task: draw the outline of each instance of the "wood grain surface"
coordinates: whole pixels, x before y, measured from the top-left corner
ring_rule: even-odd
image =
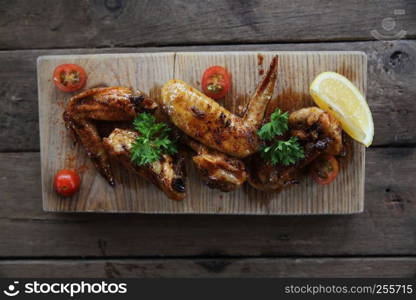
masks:
[[[88,74],[88,84],[86,88],[101,86],[123,86],[132,87],[146,92],[151,97],[156,99],[160,97],[160,86],[165,82],[173,77],[174,53],[167,53],[161,54],[156,53],[152,54],[134,54],[79,56],[41,57],[38,62],[39,116],[40,122],[42,165],[44,209],[48,211],[87,211],[118,212],[150,211],[145,207],[149,205],[171,203],[165,199],[164,194],[137,176],[123,172],[123,168],[112,167],[117,185],[114,189],[98,174],[84,150],[79,144],[75,145],[64,126],[62,115],[69,97],[67,93],[60,92],[53,86],[50,75],[57,65],[70,62],[83,66]],[[82,187],[75,197],[65,199],[57,196],[53,189],[53,176],[48,176],[63,168],[74,168],[83,170],[82,179]],[[154,211],[155,205],[149,210]]]
[[[393,258],[389,257],[381,257],[377,258],[320,258],[316,259],[306,258],[272,258],[208,259],[189,258],[185,259],[109,259],[81,261],[72,259],[62,260],[29,260],[25,261],[13,260],[0,261],[0,277],[23,277],[50,278],[54,277],[79,278],[81,273],[83,277],[92,278],[131,278],[135,277],[144,278],[261,278],[284,277],[302,277],[315,278],[334,277],[338,278],[355,277],[384,277],[388,278],[401,277],[414,277],[416,266],[416,258],[410,257]]]
[[[404,254],[414,258],[416,254],[416,210],[414,176],[416,169],[416,142],[415,119],[416,75],[416,41],[411,40],[329,43],[305,43],[217,46],[79,49],[61,49],[6,51],[0,52],[0,94],[4,101],[0,101],[0,154],[0,196],[2,207],[0,215],[1,238],[0,257],[19,259],[6,266],[0,267],[2,277],[12,274],[54,274],[48,266],[56,265],[45,259],[30,267],[29,258],[73,258],[72,269],[79,269],[89,276],[95,276],[84,268],[93,258],[119,257],[121,261],[140,255],[151,268],[155,257],[185,257],[213,257],[235,256],[270,257],[284,256],[292,264],[299,260],[298,256],[310,256],[305,267],[322,261],[322,256],[336,256],[328,264],[328,274],[341,260],[338,274],[367,274],[371,276],[411,276],[416,273],[416,267],[407,261],[399,263]],[[365,210],[363,214],[347,216],[270,217],[240,216],[200,216],[63,214],[45,213],[42,209],[37,90],[36,85],[36,58],[41,55],[63,54],[179,51],[237,50],[360,50],[367,54],[369,72],[367,98],[375,121],[376,133],[374,144],[367,152],[366,163]],[[287,268],[287,273],[280,273],[281,267],[277,265],[269,274],[298,275],[296,267]],[[390,256],[392,264],[380,259],[377,269],[362,260],[373,261],[384,255]],[[310,276],[326,269],[320,266],[303,271],[304,276]],[[363,259],[354,264],[345,257],[356,256]],[[189,263],[175,269],[186,273]],[[265,271],[267,264],[258,264],[258,272]],[[167,276],[175,276],[174,270]],[[230,260],[223,258],[224,265]],[[63,272],[66,266],[57,269]]]
[[[233,216],[207,215],[169,215],[48,213],[42,211],[40,153],[0,153],[0,180],[2,192],[1,197],[0,223],[1,233],[0,254],[1,258],[48,257],[98,258],[107,257],[141,257],[151,259],[157,257],[231,257],[248,256],[252,257],[301,256],[391,256],[416,255],[416,209],[414,175],[416,171],[416,149],[412,147],[388,148],[369,148],[366,154],[366,180],[365,191],[366,203],[364,213],[344,216]]]
[[[368,59],[368,79],[367,100],[373,115],[376,131],[372,146],[391,146],[416,145],[416,120],[413,116],[416,112],[416,108],[413,104],[416,93],[416,71],[416,40],[399,40],[397,41],[378,41],[364,42],[276,44],[220,46],[169,47],[125,48],[83,49],[56,49],[40,50],[6,51],[1,52],[0,61],[2,68],[0,74],[0,94],[5,100],[0,102],[0,138],[3,142],[0,146],[0,152],[10,152],[39,151],[38,95],[36,80],[36,60],[38,56],[50,55],[108,53],[153,52],[165,51],[169,52],[182,51],[230,51],[234,50],[263,51],[288,51],[296,49],[303,51],[336,51],[349,50],[366,52]]]
[[[186,184],[188,188],[188,197],[183,201],[169,201],[162,192],[136,175],[128,173],[120,167],[113,167],[117,184],[115,188],[110,187],[91,165],[81,146],[73,146],[73,142],[65,132],[61,116],[68,96],[57,91],[51,83],[49,75],[57,65],[65,62],[76,63],[85,67],[89,76],[88,87],[100,85],[122,85],[136,87],[148,93],[155,99],[159,98],[160,86],[170,78],[179,78],[200,89],[199,81],[203,70],[212,65],[224,65],[233,75],[233,89],[224,100],[225,107],[235,113],[241,112],[261,78],[259,69],[267,68],[273,55],[279,55],[278,83],[275,96],[270,105],[270,114],[277,106],[289,111],[313,105],[308,92],[310,82],[322,71],[336,71],[342,73],[353,81],[365,95],[367,65],[366,56],[359,52],[215,52],[203,53],[181,53],[103,55],[41,57],[38,62],[39,108],[40,122],[44,209],[48,211],[169,213],[226,214],[262,214],[266,215],[287,214],[341,214],[362,212],[364,203],[364,147],[350,140],[346,143],[351,145],[347,159],[341,160],[341,171],[335,183],[327,186],[318,186],[308,178],[302,180],[300,184],[280,193],[265,193],[256,191],[247,185],[235,192],[225,193],[206,188],[192,164],[188,164],[188,178]],[[81,191],[70,199],[61,198],[54,192],[52,182],[54,173],[64,167],[83,169]],[[259,65],[260,53],[265,60]]]
[[[173,45],[271,43],[288,42],[376,40],[372,32],[376,31],[387,39],[397,39],[396,35],[402,30],[406,31],[405,39],[416,38],[416,5],[415,1],[397,0],[371,0],[367,1],[347,0],[342,1],[320,0],[290,0],[254,0],[250,1],[232,0],[199,1],[179,0],[135,1],[131,0],[103,1],[76,0],[72,1],[58,0],[35,0],[29,6],[25,0],[2,1],[0,7],[1,22],[0,31],[0,49],[82,48],[92,48],[136,46],[160,46]],[[384,18],[394,18],[394,28],[383,28]]]
[[[80,277],[181,277],[185,276],[200,277],[280,277],[317,276],[414,277],[416,273],[416,208],[414,175],[416,171],[416,84],[416,2],[409,0],[334,1],[330,0],[293,1],[273,0],[242,1],[238,0],[195,1],[181,0],[152,1],[106,0],[33,0],[0,1],[0,159],[0,277]],[[365,209],[363,213],[346,216],[288,216],[282,217],[242,216],[71,214],[47,213],[42,211],[39,127],[36,76],[36,58],[42,55],[195,51],[232,51],[236,50],[273,51],[349,50],[366,52],[368,59],[368,84],[367,99],[374,118],[376,134],[373,145],[366,152]],[[398,40],[393,36],[401,30],[407,31],[404,39]],[[374,30],[386,36],[380,40],[375,40]],[[386,25],[395,25],[390,31]]]

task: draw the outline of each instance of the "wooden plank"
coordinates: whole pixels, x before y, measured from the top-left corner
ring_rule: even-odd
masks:
[[[241,108],[246,107],[249,98],[253,93],[262,76],[258,71],[258,54],[260,53],[264,60],[261,68],[267,67],[274,55],[279,55],[279,65],[277,87],[277,94],[271,102],[270,107],[278,106],[285,110],[294,110],[314,104],[309,95],[309,83],[320,73],[326,70],[340,71],[346,64],[351,68],[345,76],[355,79],[355,84],[365,93],[367,80],[366,57],[357,52],[227,52],[202,52],[176,53],[175,66],[175,78],[181,79],[195,87],[201,88],[200,79],[201,71],[213,65],[221,65],[226,67],[233,76],[233,85],[229,94],[225,97],[223,104],[226,108],[235,113],[241,113]],[[354,142],[350,163],[344,165],[340,180],[329,188],[320,189],[309,180],[303,180],[296,188],[284,190],[277,195],[261,193],[250,188],[245,188],[226,194],[210,189],[198,189],[198,182],[192,181],[188,185],[191,192],[198,200],[193,207],[203,207],[207,210],[218,211],[224,214],[232,213],[255,214],[323,214],[352,213],[361,212],[363,208],[363,168],[365,149]],[[198,172],[191,167],[189,178],[198,178]],[[284,99],[280,95],[290,95],[290,100]],[[303,74],[300,76],[293,76],[293,74]]]
[[[277,217],[249,216],[185,216],[91,214],[59,214],[42,212],[40,180],[40,158],[38,153],[0,153],[0,198],[2,205],[0,212],[0,257],[50,257],[79,256],[86,257],[167,256],[265,256],[288,255],[295,256],[384,255],[416,255],[416,209],[414,177],[416,170],[416,148],[371,148],[367,151],[366,184],[366,205],[364,214],[345,216]]]
[[[262,43],[308,41],[375,40],[379,35],[392,39],[400,39],[403,32],[407,38],[414,38],[416,34],[416,5],[414,1],[398,0],[346,1],[310,0],[306,6],[303,0],[281,1],[268,0],[248,1],[231,0],[209,1],[165,0],[161,1],[56,1],[52,0],[37,1],[32,5],[27,5],[27,1],[15,0],[1,6],[0,49],[76,48],[164,45],[176,45],[242,43]]]
[[[327,186],[317,186],[309,177],[296,186],[278,193],[262,193],[246,185],[233,193],[224,193],[207,188],[191,162],[188,167],[189,175],[186,180],[187,196],[183,201],[171,201],[160,191],[140,177],[128,174],[123,168],[118,169],[114,168],[116,187],[111,187],[93,167],[82,146],[78,145],[74,147],[72,138],[65,132],[62,115],[69,94],[60,92],[50,83],[50,75],[56,66],[66,62],[74,63],[84,66],[89,76],[86,88],[99,84],[130,86],[135,86],[155,99],[159,99],[161,85],[171,78],[182,79],[195,87],[200,88],[199,82],[202,71],[213,65],[224,65],[233,76],[233,86],[224,101],[225,107],[234,113],[238,113],[238,107],[246,107],[249,98],[262,78],[258,70],[258,55],[262,56],[264,60],[262,67],[266,69],[275,55],[279,55],[277,94],[291,94],[290,101],[275,96],[269,105],[291,111],[314,104],[309,94],[309,85],[318,74],[325,71],[338,71],[349,77],[365,96],[367,79],[367,59],[363,52],[240,52],[199,52],[155,54],[119,54],[52,56],[41,57],[38,61],[38,76],[41,146],[43,199],[43,207],[46,211],[57,212],[125,212],[158,213],[275,215],[312,214],[346,214],[362,212],[364,204],[364,179],[365,147],[350,140],[349,159],[341,160],[341,170],[336,182]],[[70,199],[59,197],[52,187],[53,176],[59,169],[73,167],[86,166],[80,191]],[[74,158],[70,165],[66,161],[69,157]],[[348,65],[348,71],[343,69]]]
[[[121,260],[117,259],[93,260],[26,260],[22,261],[16,260],[8,260],[0,262],[0,277],[10,277],[15,278],[24,277],[49,278],[60,277],[68,278],[81,276],[87,278],[188,278],[257,278],[298,277],[318,278],[327,277],[345,278],[350,277],[392,278],[401,277],[414,277],[416,270],[416,257],[382,257],[380,258],[270,258],[248,259],[143,259],[131,259]]]
[[[414,71],[416,64],[416,41],[393,41],[389,42],[322,43],[299,44],[227,46],[181,47],[153,48],[125,48],[81,50],[44,50],[22,51],[8,51],[0,52],[0,95],[4,101],[0,101],[0,138],[3,142],[0,146],[0,151],[39,151],[39,145],[38,114],[36,80],[36,60],[39,55],[60,54],[102,53],[111,52],[145,52],[166,51],[205,51],[216,50],[220,51],[241,50],[264,51],[278,51],[297,50],[301,51],[314,50],[357,50],[366,52],[368,59],[368,68],[369,72],[367,97],[374,119],[376,128],[374,145],[393,145],[416,144],[416,132],[412,129],[416,127],[416,120],[413,116],[416,112],[416,106],[414,100],[416,96],[416,75]]]
[[[152,98],[158,100],[160,96],[160,86],[173,77],[174,65],[174,53],[151,53],[149,54],[119,54],[115,56],[110,54],[94,55],[49,56],[41,57],[38,62],[39,115],[40,119],[43,197],[43,206],[46,211],[106,212],[148,212],[177,211],[184,207],[184,202],[169,201],[164,194],[154,186],[138,176],[127,172],[121,167],[113,166],[116,187],[111,187],[96,171],[81,145],[74,146],[73,140],[65,129],[62,115],[69,97],[67,93],[60,92],[50,84],[50,74],[56,66],[68,61],[83,66],[89,75],[86,89],[100,85],[134,87],[146,93]],[[55,174],[60,168],[77,168],[84,167],[83,178],[83,184],[79,192],[70,199],[65,199],[57,195],[52,188],[52,178],[47,174]],[[176,208],[172,210],[172,206]]]

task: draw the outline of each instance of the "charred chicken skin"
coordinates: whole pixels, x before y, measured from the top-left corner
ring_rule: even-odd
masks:
[[[88,155],[102,176],[107,180],[110,185],[115,185],[114,180],[106,151],[103,146],[102,139],[98,133],[95,121],[132,121],[139,112],[149,111],[152,112],[157,108],[157,104],[146,97],[142,92],[133,90],[125,87],[106,87],[104,88],[94,88],[81,93],[71,98],[67,106],[63,116],[66,127],[72,131],[75,137],[85,149]]]
[[[295,164],[287,166],[281,165],[273,165],[263,160],[258,153],[250,158],[248,165],[250,175],[249,180],[250,185],[257,189],[267,191],[279,191],[288,186],[298,182],[304,168],[320,155],[324,153],[335,155],[339,155],[343,148],[342,137],[342,129],[338,121],[328,113],[316,107],[308,107],[292,112],[289,117],[289,121],[290,135],[298,137],[300,142],[303,147],[305,157]]]
[[[173,157],[165,154],[159,160],[147,165],[139,166],[135,164],[131,161],[131,154],[130,152],[133,144],[138,136],[137,131],[116,128],[108,137],[103,139],[104,146],[107,151],[109,156],[120,162],[123,166],[145,178],[157,186],[171,199],[176,200],[180,200],[184,199],[186,195],[185,191],[184,166],[184,158],[179,155]]]
[[[214,189],[218,189],[224,192],[227,192],[235,190],[242,186],[248,177],[244,162],[242,160],[220,152],[212,148],[210,148],[182,134],[181,137],[182,142],[187,145],[198,154],[192,158],[194,164],[197,168],[207,186]],[[274,61],[269,70],[264,78],[260,83],[255,93],[250,100],[248,106],[247,120],[256,126],[263,117],[265,107],[264,103],[272,96],[276,79],[273,73],[277,72],[277,66]]]
[[[291,113],[289,117],[289,125],[291,129],[291,135],[296,136],[303,141],[311,142],[326,138],[330,140],[324,153],[334,155],[339,155],[343,149],[342,134],[342,128],[339,122],[330,114],[317,107],[309,107],[300,109]]]
[[[224,192],[229,192],[237,189],[247,180],[247,173],[243,161],[237,158],[229,156],[214,149],[209,148],[192,139],[182,136],[181,140],[192,149],[196,152],[196,155],[192,157],[193,163],[197,168],[207,186],[214,189],[218,189]]]
[[[248,107],[246,114],[242,117],[237,116],[226,109],[210,98],[181,80],[169,80],[162,88],[162,103],[173,124],[175,125],[189,136],[207,146],[229,155],[242,158],[254,153],[259,149],[260,143],[259,139],[256,133],[263,119],[266,108],[272,96],[274,89],[277,75],[278,59],[276,55],[272,61],[269,69],[264,79],[257,89],[253,98]]]

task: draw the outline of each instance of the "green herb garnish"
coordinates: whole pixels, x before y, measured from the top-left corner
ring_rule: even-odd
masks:
[[[131,153],[131,160],[139,166],[152,163],[160,159],[162,154],[175,154],[177,151],[176,145],[169,139],[170,128],[164,123],[157,123],[154,116],[148,113],[140,113],[133,122],[134,127],[140,134],[136,139],[132,146]]]
[[[270,161],[272,165],[281,164],[285,165],[285,166],[293,164],[304,157],[304,152],[302,146],[298,142],[298,137],[292,137],[288,141],[277,140],[270,146],[264,145],[261,149],[261,155],[263,159]],[[284,134],[288,129],[288,112],[282,113],[280,109],[276,109],[271,116],[271,121],[262,126],[262,127],[257,133],[262,140],[267,141],[271,141]]]
[[[261,155],[263,159],[270,161],[272,165],[281,164],[285,165],[285,166],[293,164],[304,157],[304,153],[303,149],[298,142],[298,137],[291,137],[289,140],[285,141],[280,140],[276,141],[273,145],[269,146],[264,146],[261,150]]]
[[[259,130],[257,134],[259,135],[262,140],[268,141],[273,139],[277,136],[284,134],[288,129],[288,112],[283,113],[282,114],[280,109],[276,109],[271,115],[271,121],[262,126],[260,130]]]

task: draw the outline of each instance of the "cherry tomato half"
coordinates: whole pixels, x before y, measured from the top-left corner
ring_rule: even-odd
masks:
[[[54,187],[56,192],[60,195],[66,197],[66,196],[70,196],[77,192],[79,190],[80,182],[80,177],[75,171],[66,169],[62,169],[55,175],[54,182]]]
[[[220,99],[224,97],[230,89],[231,85],[231,79],[229,74],[226,69],[220,66],[213,66],[207,69],[206,69],[203,75],[202,80],[202,88],[204,93],[208,96],[214,99]]]
[[[330,183],[334,181],[337,176],[339,172],[339,164],[336,158],[332,155],[324,155],[317,158],[312,164],[310,169],[312,178],[314,179],[314,181],[321,185],[325,185]]]
[[[71,92],[76,91],[80,89],[85,85],[87,77],[85,70],[81,67],[77,65],[73,64],[63,64],[56,67],[53,74],[53,80],[56,86],[61,90],[65,92]]]

